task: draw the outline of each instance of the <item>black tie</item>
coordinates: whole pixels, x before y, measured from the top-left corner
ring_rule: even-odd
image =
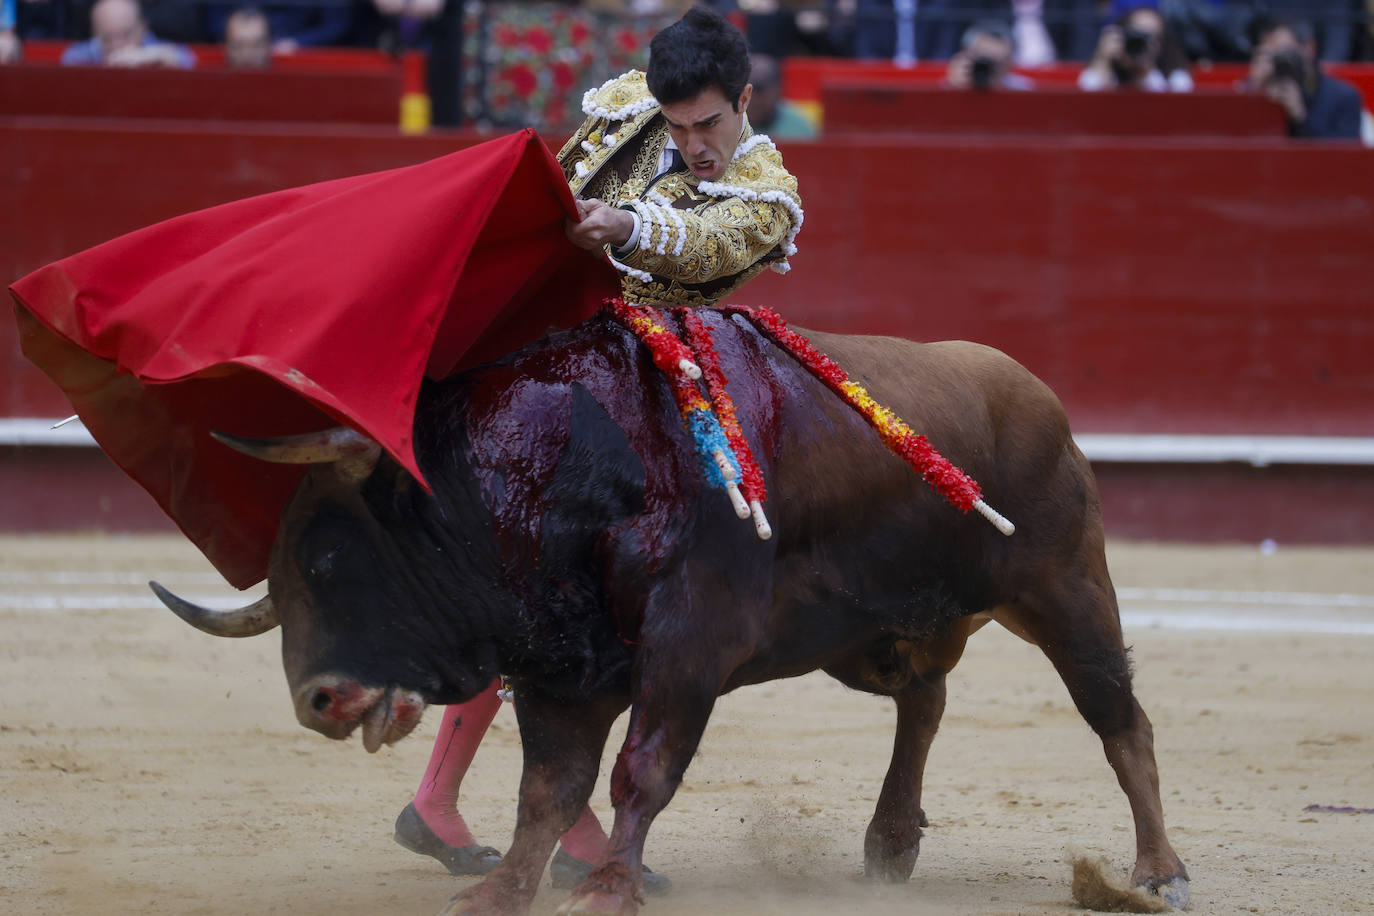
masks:
[[[686,166],[685,161],[677,148],[674,148],[669,151],[671,155],[671,161],[667,172],[675,172],[686,171]]]

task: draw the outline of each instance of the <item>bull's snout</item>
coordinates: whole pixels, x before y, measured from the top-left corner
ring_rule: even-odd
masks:
[[[427,704],[418,692],[397,688],[369,687],[337,674],[322,674],[311,678],[294,691],[294,703],[298,722],[333,739],[344,739],[362,725],[364,747],[373,753],[383,744],[393,743],[408,734],[418,723]]]
[[[336,675],[326,674],[313,677],[295,691],[294,702],[297,719],[303,725],[334,739],[346,738],[360,722],[363,716],[384,694],[384,687],[368,687]]]

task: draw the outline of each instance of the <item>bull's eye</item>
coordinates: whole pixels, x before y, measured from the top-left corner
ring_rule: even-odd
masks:
[[[337,559],[342,549],[337,546],[314,556],[310,563],[308,571],[310,577],[319,580],[329,579],[335,571]]]
[[[317,514],[302,531],[294,551],[295,566],[302,578],[315,586],[326,585],[335,588],[357,574],[358,544],[358,524],[340,509],[324,502]]]

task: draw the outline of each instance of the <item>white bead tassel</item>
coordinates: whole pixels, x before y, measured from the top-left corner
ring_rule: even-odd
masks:
[[[981,499],[974,502],[973,507],[1004,535],[1009,536],[1015,532],[1015,525],[1009,520],[1003,516]]]
[[[751,512],[750,507],[743,497],[736,480],[736,472],[721,449],[715,449],[712,454],[725,482],[725,488],[737,516],[741,519],[749,519]]]
[[[752,500],[749,504],[749,508],[753,516],[755,526],[758,537],[762,540],[769,540],[772,534],[772,530],[762,508],[758,500]]]

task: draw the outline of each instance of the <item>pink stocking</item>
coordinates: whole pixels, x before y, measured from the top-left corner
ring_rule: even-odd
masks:
[[[599,860],[607,845],[608,837],[594,812],[588,805],[573,826],[562,836],[561,845],[565,852],[575,858],[590,863],[595,863]]]
[[[427,769],[414,797],[413,806],[435,835],[449,845],[460,848],[475,845],[475,839],[457,809],[457,804],[461,782],[473,759],[480,743],[501,704],[497,691],[500,684],[499,678],[476,698],[460,705],[446,707]]]

